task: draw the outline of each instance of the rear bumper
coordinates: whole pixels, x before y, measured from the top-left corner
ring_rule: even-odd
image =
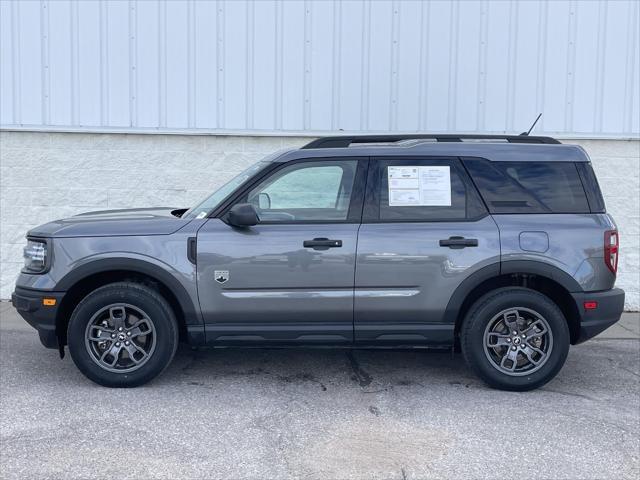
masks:
[[[606,290],[608,291],[572,293],[573,298],[576,302],[578,310],[580,314],[580,324],[579,335],[574,343],[581,343],[597,335],[617,322],[620,318],[624,308],[625,292],[621,289]],[[593,309],[584,309],[584,302],[597,302],[597,307]]]
[[[13,305],[21,316],[33,327],[38,331],[39,337],[42,344],[48,348],[58,348],[58,338],[56,330],[56,318],[59,306],[64,296],[64,292],[54,292],[38,290],[33,290],[20,287],[16,287],[11,299]],[[55,299],[55,305],[50,306],[46,306],[42,303],[44,298],[51,299]]]

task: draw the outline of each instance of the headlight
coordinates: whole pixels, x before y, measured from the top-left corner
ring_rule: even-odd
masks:
[[[24,267],[23,271],[26,273],[43,273],[46,271],[48,264],[48,246],[45,241],[39,240],[27,239],[27,245],[24,249],[23,253],[24,259]]]

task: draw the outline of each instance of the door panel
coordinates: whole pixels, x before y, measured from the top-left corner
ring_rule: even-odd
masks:
[[[208,342],[218,343],[252,341],[296,342],[350,342],[353,338],[353,290],[357,224],[258,225],[249,229],[235,229],[218,219],[211,219],[200,229],[198,236],[198,291]],[[303,242],[317,238],[341,240],[342,246],[337,248],[303,247]],[[219,283],[216,272],[228,272],[226,281]]]
[[[354,309],[355,313],[354,325],[356,341],[363,342],[420,343],[436,344],[450,343],[453,333],[453,324],[443,325],[443,318],[449,299],[459,284],[467,277],[484,266],[499,262],[499,238],[496,226],[492,219],[487,216],[475,222],[392,223],[363,224],[359,232]],[[454,236],[478,239],[478,247],[455,248],[441,247],[439,241]]]
[[[487,212],[474,187],[457,158],[415,158],[380,158],[372,160],[368,177],[364,219],[359,232],[355,281],[354,318],[355,341],[365,343],[377,343],[446,345],[452,343],[454,325],[444,323],[444,315],[451,296],[463,280],[476,271],[490,264],[499,264],[500,248],[498,228]]]

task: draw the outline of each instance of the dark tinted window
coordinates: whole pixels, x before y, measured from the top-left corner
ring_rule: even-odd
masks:
[[[461,168],[459,162],[446,159],[440,160],[405,159],[401,160],[377,160],[379,220],[384,221],[439,221],[462,220],[478,217],[487,212],[472,185],[466,183],[463,179],[464,172]]]
[[[589,207],[576,166],[571,162],[494,162],[476,159],[466,159],[465,164],[491,212],[496,213],[590,213]]]
[[[605,213],[605,203],[598,183],[594,172],[590,163],[583,162],[576,164],[586,193],[590,208],[592,213]]]

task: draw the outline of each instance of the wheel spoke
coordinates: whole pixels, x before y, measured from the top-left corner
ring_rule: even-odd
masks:
[[[99,325],[96,325],[91,327],[88,339],[91,341],[113,341],[111,334],[115,332]]]
[[[148,353],[134,343],[134,342],[130,342],[129,345],[124,344],[127,351],[131,360],[136,364],[141,363],[148,355]],[[134,355],[138,352],[142,353],[142,357],[138,358]]]
[[[118,346],[117,347],[115,343],[101,355],[100,361],[112,368],[116,365],[119,359],[119,354],[122,349],[122,345]],[[111,363],[106,360],[108,356],[113,357]]]
[[[527,341],[532,338],[539,337],[547,333],[548,329],[547,328],[542,321],[538,319],[531,323],[527,329],[523,332],[526,336]]]
[[[546,354],[541,350],[535,347],[531,346],[527,344],[523,349],[523,353],[527,358],[533,365],[537,365],[544,361]]]
[[[124,306],[116,306],[110,308],[109,311],[110,320],[115,329],[125,326],[125,322],[127,315],[126,310]]]
[[[517,366],[517,356],[518,352],[511,349],[505,354],[500,363],[500,366],[506,370],[513,372]]]
[[[502,334],[495,332],[489,332],[487,340],[488,346],[489,347],[509,346],[512,344],[507,340],[511,337],[507,334]]]
[[[518,325],[518,320],[521,318],[518,311],[514,309],[508,311],[503,314],[503,318],[505,325],[509,330],[510,333],[515,332],[521,331]]]
[[[141,336],[148,335],[152,331],[147,319],[142,319],[135,323],[129,330],[130,334],[131,332],[130,338],[135,338]]]

